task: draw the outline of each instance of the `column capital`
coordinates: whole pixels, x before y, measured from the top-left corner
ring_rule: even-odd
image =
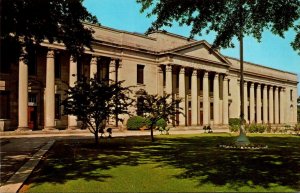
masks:
[[[217,78],[219,77],[219,74],[216,72],[214,77]]]
[[[168,64],[167,66],[166,64],[166,72],[172,72],[172,65]]]
[[[254,83],[252,82],[250,82],[250,87],[254,87]]]
[[[116,60],[112,58],[111,58],[109,66],[111,67],[115,67],[116,65]]]
[[[228,76],[224,75],[224,81],[228,81],[229,80]]]
[[[47,58],[54,58],[54,53],[55,55],[54,50],[50,49],[49,49],[47,52]]]
[[[182,67],[181,65],[180,69],[179,74],[185,74],[185,67]]]
[[[96,65],[97,63],[97,57],[93,56],[90,63],[92,65]]]
[[[74,62],[75,60],[75,58],[72,54],[70,57],[70,62]]]
[[[278,91],[278,87],[276,85],[275,90],[276,91]]]
[[[247,83],[249,82],[245,81],[244,82],[244,86],[247,86]]]
[[[273,89],[273,86],[272,85],[268,86],[271,88],[269,89]]]
[[[119,59],[118,62],[118,68],[122,68],[123,64],[122,59]]]
[[[261,89],[259,88],[261,88],[261,84],[259,83],[257,84],[257,88]]]
[[[285,87],[281,87],[281,91],[284,92],[285,92],[286,88]]]
[[[208,78],[208,73],[210,72],[206,71],[204,73],[204,77],[207,78]]]
[[[193,69],[192,74],[192,76],[197,76],[198,72],[198,70],[197,69]]]

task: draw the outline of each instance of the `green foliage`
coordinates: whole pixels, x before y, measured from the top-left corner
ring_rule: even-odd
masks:
[[[224,47],[222,48],[234,47],[232,40],[235,37],[240,37],[240,33],[248,35],[251,35],[259,41],[260,41],[264,30],[268,29],[274,34],[284,37],[284,33],[290,29],[296,30],[296,36],[292,44],[293,49],[300,53],[300,23],[299,25],[300,13],[299,9],[300,5],[300,0],[276,0],[251,1],[231,0],[222,0],[206,1],[202,0],[198,1],[190,0],[174,0],[170,1],[162,0],[137,0],[137,2],[142,4],[141,12],[143,12],[149,9],[148,16],[155,15],[156,19],[148,30],[148,32],[157,30],[165,26],[172,26],[175,20],[181,25],[191,26],[190,37],[192,38],[196,35],[201,36],[203,32],[208,34],[212,31],[217,33],[213,44],[213,48]]]
[[[240,128],[240,118],[229,118],[229,128],[230,132],[238,132]]]
[[[130,130],[138,130],[144,126],[148,125],[147,120],[144,118],[140,116],[133,116],[129,118],[127,122],[127,129]]]
[[[123,81],[108,83],[97,78],[89,78],[83,77],[76,82],[74,87],[70,87],[66,92],[67,97],[62,103],[64,110],[64,114],[73,115],[77,116],[78,121],[82,121],[82,122],[95,136],[95,142],[98,143],[98,135],[99,131],[102,127],[106,120],[110,117],[115,117],[119,114],[129,114],[128,107],[132,105],[133,101],[129,96],[131,92],[130,87],[123,87],[122,85]]]
[[[247,132],[252,133],[263,133],[268,130],[268,128],[267,130],[268,126],[263,124],[253,124],[255,123],[247,125],[246,124],[245,128]]]
[[[240,128],[240,126],[238,125],[234,125],[229,127],[230,132],[238,132]]]
[[[153,95],[148,94],[145,90],[140,90],[139,93],[139,97],[138,95],[139,101],[137,105],[136,104],[137,107],[142,106],[142,111],[145,117],[149,119],[151,122],[150,126],[149,126],[151,130],[151,137],[152,141],[154,141],[153,130],[157,121],[161,119],[163,119],[168,122],[172,122],[169,120],[175,120],[176,114],[180,114],[182,109],[179,106],[178,108],[180,101],[181,103],[182,99],[172,99],[172,96],[169,94],[163,96]]]
[[[95,16],[91,15],[82,4],[82,0],[25,0],[27,1],[19,0],[1,0],[1,40],[6,40],[9,44],[6,45],[14,44],[15,49],[17,55],[23,52],[21,49],[21,45],[26,47],[26,51],[28,52],[30,47],[34,45],[38,45],[45,40],[47,40],[51,43],[56,42],[63,43],[73,56],[77,57],[83,53],[85,47],[91,48],[92,35],[93,31],[91,28],[84,27],[83,21],[96,24],[98,22]]]
[[[239,126],[240,124],[240,118],[229,118],[229,126]]]
[[[300,135],[300,123],[296,124],[294,127],[294,131],[296,135]]]
[[[167,124],[167,122],[162,118],[160,119],[156,122],[156,125],[159,129],[161,127],[162,128],[166,128]]]

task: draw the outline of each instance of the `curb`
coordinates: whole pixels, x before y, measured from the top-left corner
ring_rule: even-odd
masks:
[[[22,186],[25,181],[29,176],[40,161],[47,151],[51,148],[55,141],[56,140],[52,140],[48,142],[47,143],[47,144],[42,147],[38,152],[34,154],[30,160],[25,163],[6,183],[4,183],[4,185],[0,187],[0,192],[11,193],[16,193]]]

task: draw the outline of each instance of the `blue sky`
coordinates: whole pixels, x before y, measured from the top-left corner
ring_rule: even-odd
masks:
[[[278,36],[273,35],[271,32],[265,31],[260,43],[255,39],[251,37],[245,37],[244,44],[244,60],[266,66],[299,74],[298,75],[298,80],[300,83],[300,56],[294,51],[290,45],[295,36],[295,32],[291,31],[286,32],[284,39]],[[150,26],[152,21],[154,21],[154,17],[148,18],[146,17],[146,13],[140,13],[141,4],[137,4],[135,0],[84,0],[84,5],[88,10],[90,12],[97,17],[101,25],[117,29],[133,32],[144,33]],[[189,35],[190,27],[186,26],[181,27],[175,24],[172,28],[163,28],[170,32],[188,37]],[[239,53],[238,42],[234,40],[236,47],[232,49],[222,49],[221,53],[227,56],[239,58]],[[209,35],[197,36],[194,38],[198,40],[204,39],[210,43],[212,43],[214,39],[214,34],[210,33]],[[300,94],[300,85],[298,85],[298,97]]]

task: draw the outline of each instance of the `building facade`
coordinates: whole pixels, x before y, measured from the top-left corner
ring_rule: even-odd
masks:
[[[30,130],[75,128],[79,126],[76,117],[63,115],[63,110],[60,103],[66,96],[64,91],[83,75],[92,77],[96,74],[102,79],[125,80],[125,86],[135,86],[135,91],[145,89],[148,93],[161,95],[168,93],[183,99],[180,105],[186,115],[177,115],[175,124],[179,126],[228,125],[229,118],[238,118],[240,114],[240,99],[244,98],[244,104],[245,118],[248,123],[268,123],[276,125],[289,124],[291,125],[297,123],[297,75],[293,73],[282,71],[247,62],[244,63],[244,96],[240,96],[239,60],[221,55],[218,51],[212,50],[210,45],[204,40],[200,41],[192,40],[178,35],[160,31],[152,33],[147,36],[93,25],[94,34],[93,51],[86,50],[85,55],[74,62],[72,57],[65,49],[63,45],[57,43],[51,44],[44,42],[41,47],[32,50],[28,55],[28,60],[27,64],[20,57],[18,61],[9,60],[4,57],[10,54],[3,51],[1,59],[0,96],[1,111],[0,124],[0,130]],[[136,97],[133,93],[132,97]]]

